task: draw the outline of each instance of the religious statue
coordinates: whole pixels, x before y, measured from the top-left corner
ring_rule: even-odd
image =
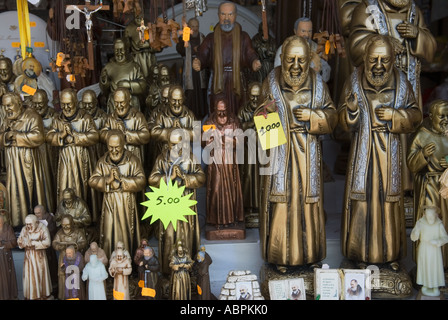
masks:
[[[244,211],[246,224],[246,227],[258,227],[260,202],[259,195],[260,186],[259,163],[256,158],[257,152],[257,145],[252,142],[256,141],[256,130],[254,122],[254,113],[258,106],[259,100],[261,93],[262,84],[258,82],[251,82],[248,86],[248,98],[246,104],[241,107],[237,116],[245,135],[248,136],[247,141],[244,141],[244,161],[240,166],[241,185],[242,187]]]
[[[54,119],[52,127],[47,134],[47,140],[50,144],[59,148],[59,160],[57,180],[57,200],[59,204],[63,199],[63,191],[67,188],[71,188],[75,190],[76,195],[86,202],[90,210],[92,222],[96,223],[100,211],[99,200],[95,190],[90,189],[87,182],[94,168],[94,159],[91,159],[90,147],[98,143],[99,139],[99,135],[92,117],[84,110],[79,108],[77,96],[75,91],[69,88],[62,91],[60,101],[62,112]]]
[[[170,296],[171,300],[191,300],[191,289],[190,272],[194,263],[194,262],[190,257],[190,253],[181,241],[176,243],[171,255],[169,266],[172,270],[170,280]]]
[[[206,251],[205,246],[201,246],[196,256],[193,267],[193,273],[195,277],[198,289],[199,300],[211,300],[212,296],[210,283],[210,279],[209,268],[212,263],[212,259]]]
[[[105,65],[101,71],[99,84],[102,92],[105,97],[108,97],[107,102],[107,113],[110,114],[114,111],[113,94],[117,88],[122,87],[129,89],[131,93],[131,105],[138,110],[143,110],[145,96],[147,91],[147,83],[141,70],[140,65],[131,58],[126,43],[123,39],[118,38],[114,42],[114,57]]]
[[[417,271],[416,284],[422,285],[421,294],[428,296],[440,296],[440,291],[439,287],[445,287],[445,278],[442,254],[442,246],[448,243],[448,235],[443,223],[439,216],[440,210],[438,207],[429,205],[423,207],[424,212],[421,218],[417,220],[414,227],[411,232],[410,237],[413,242],[418,242],[417,255]]]
[[[51,244],[50,235],[48,229],[43,223],[39,222],[34,214],[30,214],[25,217],[25,226],[23,227],[17,240],[18,247],[21,249],[25,249],[22,281],[23,279],[23,295],[25,300],[44,300],[51,299],[52,286],[50,272],[46,255],[46,250]]]
[[[142,299],[156,299],[160,294],[160,286],[159,279],[160,265],[152,247],[146,246],[143,249],[143,255],[136,262],[138,269],[139,280],[143,282],[140,293]]]
[[[87,240],[85,235],[84,230],[76,228],[72,216],[68,214],[62,217],[61,224],[62,228],[58,230],[52,242],[52,247],[57,251],[59,255],[58,260],[58,300],[65,300],[65,292],[66,288],[65,284],[66,278],[65,273],[61,267],[63,265],[67,247],[72,246],[74,247],[75,251],[83,252],[87,246]]]
[[[356,69],[345,83],[343,94],[346,100],[341,102],[338,109],[340,126],[346,131],[352,132],[350,153],[347,168],[347,179],[342,216],[341,241],[342,252],[345,257],[357,263],[382,264],[386,263],[396,272],[399,268],[398,260],[406,255],[406,235],[403,203],[404,199],[401,164],[402,160],[401,140],[404,133],[412,133],[421,122],[422,114],[414,97],[413,91],[404,73],[394,66],[395,59],[393,47],[388,37],[377,35],[370,38],[366,48],[363,66]]]
[[[418,129],[412,139],[407,152],[407,161],[408,167],[414,175],[414,213],[415,221],[419,220],[423,215],[423,207],[430,205],[440,208],[441,219],[445,227],[448,228],[448,199],[444,198],[440,191],[443,181],[442,177],[448,168],[448,164],[445,157],[448,155],[448,138],[446,134],[448,127],[448,101],[444,100],[434,100],[429,107],[429,115]],[[448,246],[442,246],[444,268],[448,268]]]
[[[12,227],[9,223],[7,223],[5,215],[0,215],[0,300],[17,300],[18,294],[17,280],[12,250],[17,247],[17,240]]]
[[[64,293],[63,291],[64,300],[86,300],[85,286],[81,279],[82,273],[85,265],[83,255],[78,251],[77,251],[73,245],[69,245],[65,250],[65,254],[63,258],[60,267],[61,273],[65,274],[64,275]],[[62,296],[59,292],[60,298]]]
[[[176,45],[176,51],[183,57],[182,82],[186,98],[185,104],[194,114],[197,119],[201,120],[208,114],[207,91],[208,82],[206,70],[197,71],[193,69],[192,64],[194,58],[196,58],[198,48],[203,41],[205,37],[199,30],[199,22],[198,18],[194,17],[188,20],[188,26],[191,30],[188,46],[185,46],[185,41],[181,38]]]
[[[276,265],[280,272],[285,272],[288,266],[304,266],[309,264],[313,266],[325,258],[326,252],[325,217],[324,209],[322,152],[319,137],[332,132],[337,123],[337,113],[326,84],[320,75],[310,67],[311,55],[309,44],[305,38],[295,35],[287,38],[283,43],[281,66],[275,68],[263,82],[259,106],[254,115],[278,112],[280,122],[286,135],[286,143],[270,149],[269,157],[270,161],[264,169],[261,178],[260,229],[263,258],[269,263]]]
[[[142,112],[131,106],[131,94],[129,90],[125,88],[117,88],[113,95],[114,110],[107,120],[100,132],[100,138],[102,143],[107,144],[107,137],[111,130],[118,130],[123,133],[125,140],[125,148],[139,159],[144,165],[144,153],[143,148],[150,140],[150,133],[147,121]]]
[[[148,181],[150,186],[159,187],[162,179],[168,184],[168,181],[175,182],[180,186],[185,186],[183,196],[192,193],[189,199],[196,200],[196,190],[205,184],[206,177],[200,163],[190,150],[190,143],[187,137],[188,133],[178,130],[170,134],[168,143],[164,146],[164,150],[157,158],[152,171],[149,176]],[[166,275],[170,273],[169,264],[169,257],[173,247],[179,239],[183,240],[185,248],[191,253],[197,252],[200,242],[200,228],[198,214],[185,216],[186,221],[177,220],[176,232],[170,223],[166,229],[160,221],[158,238],[159,242],[159,260],[161,264],[161,271]],[[191,207],[197,214],[197,206]]]
[[[150,77],[148,81],[148,91],[147,96],[145,100],[145,109],[143,113],[147,118],[149,122],[150,115],[160,102],[161,100],[161,89],[159,83],[159,76],[160,72],[158,64],[155,64],[150,67]]]
[[[57,229],[55,218],[53,213],[48,212],[43,205],[38,204],[34,208],[34,212],[39,222],[43,223],[47,228],[50,235],[50,239],[54,239]],[[46,254],[49,267],[50,271],[52,285],[54,291],[57,287],[58,279],[58,260],[56,252],[51,245],[46,250]]]
[[[82,273],[82,281],[88,281],[88,289],[87,293],[88,297],[88,300],[106,300],[105,281],[109,276],[104,263],[98,259],[97,254],[92,254],[89,261],[85,261],[86,263]]]
[[[82,10],[77,6],[76,5],[72,5],[71,7],[85,16],[85,26],[87,34],[87,41],[92,43],[93,39],[92,28],[93,24],[92,19],[92,15],[103,8],[100,6],[95,9],[90,11],[87,7],[88,6],[84,6]]]
[[[56,226],[59,227],[61,226],[62,218],[67,214],[72,216],[76,228],[83,229],[86,234],[87,238],[89,238],[90,228],[92,221],[91,215],[89,211],[89,207],[85,201],[76,195],[74,189],[70,188],[66,188],[62,194],[62,199],[59,204],[55,216]]]
[[[251,40],[248,34],[242,30],[241,25],[236,21],[237,13],[237,7],[235,3],[228,1],[220,3],[218,10],[219,23],[215,27],[213,32],[208,34],[200,46],[197,51],[197,57],[193,61],[193,66],[194,70],[199,71],[203,68],[209,68],[213,73],[211,81],[211,92],[209,105],[211,113],[216,105],[215,96],[222,93],[228,101],[228,110],[230,114],[236,115],[239,109],[241,101],[244,97],[244,82],[241,78],[241,71],[245,68],[250,68],[255,72],[261,68],[261,63],[256,52],[252,46]]]
[[[114,278],[113,287],[113,294],[114,300],[130,300],[129,285],[129,276],[132,272],[131,260],[124,254],[122,249],[118,249],[113,258],[111,258],[109,269],[110,276]]]
[[[262,82],[272,70],[274,67],[274,63],[277,50],[277,46],[274,38],[270,36],[266,39],[264,38],[263,33],[263,21],[259,25],[258,33],[253,36],[251,40],[252,41],[252,45],[259,57],[261,62],[261,68],[249,78],[253,81]]]
[[[154,125],[151,130],[151,138],[162,143],[167,143],[172,131],[179,129],[184,129],[188,134],[188,138],[193,141],[195,133],[199,127],[200,123],[197,123],[193,113],[184,103],[185,99],[182,86],[178,85],[172,85],[169,90],[168,97],[169,103],[169,107],[162,110],[157,115]]]
[[[42,204],[51,211],[54,209],[53,201],[52,179],[49,174],[49,170],[45,166],[50,164],[45,164],[38,149],[45,141],[43,122],[39,114],[33,108],[25,108],[22,104],[20,96],[15,93],[5,93],[2,98],[2,105],[6,114],[6,121],[0,122],[0,148],[5,149],[6,163],[6,184],[9,219],[13,227],[19,227],[23,226],[25,218],[33,209],[36,202]]]
[[[105,111],[99,107],[99,104],[97,96],[94,90],[88,89],[83,92],[81,101],[80,108],[83,109],[92,117],[95,124],[96,128],[99,132],[104,127],[109,115]],[[107,150],[103,143],[98,143],[90,147],[92,152],[92,159],[95,159],[95,163]]]
[[[149,79],[150,75],[150,67],[157,63],[155,54],[161,51],[155,50],[150,44],[150,40],[148,36],[147,40],[144,35],[145,30],[139,30],[142,25],[147,28],[144,24],[144,20],[143,13],[139,15],[135,15],[134,19],[127,25],[124,31],[124,35],[123,40],[127,42],[127,46],[130,50],[133,57],[134,61],[140,65],[143,76],[145,79]],[[141,33],[144,33],[142,38]]]
[[[311,50],[311,61],[310,65],[315,71],[321,75],[324,82],[328,82],[330,78],[331,72],[331,68],[327,61],[320,56],[317,52],[318,47],[317,43],[313,41],[313,24],[310,18],[305,17],[301,17],[295,21],[294,28],[294,34],[301,37],[305,38],[310,46]],[[282,60],[281,57],[282,49],[281,45],[276,52],[275,58],[274,67],[280,66]]]
[[[117,240],[123,241],[126,248],[134,250],[140,241],[140,219],[138,213],[138,205],[136,201],[136,194],[145,188],[146,180],[140,159],[125,149],[125,138],[122,132],[118,130],[113,130],[108,134],[107,141],[108,152],[101,158],[98,161],[95,169],[88,181],[90,187],[103,193],[103,209],[101,218],[100,245],[109,257]]]
[[[107,266],[109,261],[107,256],[104,250],[100,247],[99,246],[97,242],[94,241],[90,243],[89,247],[86,251],[84,255],[84,260],[86,263],[90,262],[90,257],[94,255],[95,255],[97,260],[103,264],[105,266]]]
[[[215,110],[204,123],[204,126],[214,126],[204,134],[207,147],[211,147],[210,156],[208,160],[207,173],[206,205],[207,209],[206,214],[206,221],[210,232],[206,232],[206,239],[213,240],[230,238],[245,239],[243,199],[239,169],[236,156],[237,143],[242,143],[240,138],[242,131],[238,120],[235,115],[229,112],[226,101],[219,99],[214,109]],[[236,229],[240,232],[230,234],[226,231],[227,236],[220,232],[218,237],[212,235],[216,231],[224,228]],[[209,229],[214,227],[214,231]]]
[[[54,118],[57,114],[53,107],[50,107],[48,104],[49,100],[46,91],[42,89],[38,89],[32,97],[30,107],[34,108],[37,112],[42,118],[44,127],[45,137],[50,129],[51,129]],[[46,142],[39,146],[42,156],[43,161],[49,165],[49,174],[53,181],[53,190],[55,189],[57,181],[56,182],[57,172],[57,152],[58,152],[57,148]]]
[[[123,254],[131,261],[131,256],[129,252],[125,246],[124,247],[124,242],[120,240],[118,240],[115,245],[114,250],[110,255],[110,259],[109,260],[115,259],[116,255],[116,253],[119,251],[117,250],[122,250]]]
[[[158,80],[159,88],[161,88],[161,87],[172,83],[172,76],[169,69],[167,65],[163,64],[159,64],[159,75]]]

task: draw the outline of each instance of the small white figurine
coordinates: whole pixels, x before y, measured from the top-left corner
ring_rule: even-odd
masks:
[[[439,287],[445,286],[444,270],[443,265],[442,252],[441,247],[448,242],[448,235],[441,220],[438,216],[440,209],[435,206],[424,206],[424,215],[416,223],[411,233],[410,237],[412,241],[419,241],[417,249],[417,274],[416,283],[422,286],[421,293],[426,296],[439,296],[440,292]]]
[[[105,284],[104,281],[108,278],[108,274],[105,266],[98,258],[96,254],[92,254],[90,257],[90,261],[88,262],[83,270],[82,278],[83,282],[88,280],[88,300],[106,300]]]

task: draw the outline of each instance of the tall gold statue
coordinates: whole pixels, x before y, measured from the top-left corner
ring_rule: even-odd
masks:
[[[184,195],[191,193],[193,194],[190,199],[196,200],[196,190],[204,185],[206,177],[200,163],[190,151],[190,143],[187,137],[188,132],[178,130],[172,132],[169,137],[169,141],[165,144],[164,150],[157,158],[153,170],[149,176],[148,181],[150,186],[159,187],[161,179],[175,181],[181,186],[185,186]],[[169,266],[171,251],[179,239],[183,241],[185,247],[191,255],[198,251],[200,244],[200,227],[197,213],[196,215],[186,215],[187,222],[178,220],[176,232],[171,224],[164,230],[163,224],[159,228],[159,260],[161,264],[161,271],[165,274],[170,274],[170,270]],[[197,212],[196,206],[193,210]],[[167,177],[168,176],[171,172],[171,176]],[[190,256],[191,260],[194,257]]]
[[[140,192],[145,188],[146,180],[140,159],[125,149],[125,138],[122,132],[118,130],[113,130],[108,134],[107,139],[108,152],[101,158],[98,161],[95,169],[88,181],[90,187],[103,193],[103,200],[100,230],[100,240],[99,244],[109,257],[118,241],[123,241],[125,247],[134,251],[140,242],[140,220],[138,214],[138,205],[136,201],[136,193]]]
[[[134,61],[130,56],[129,49],[121,38],[114,41],[114,57],[105,65],[101,71],[99,85],[104,96],[108,97],[107,108],[108,113],[111,114],[114,109],[112,95],[118,87],[123,87],[129,89],[132,96],[131,105],[139,110],[143,109],[142,107],[145,101],[144,99],[147,89],[147,84],[139,64]]]
[[[52,182],[49,172],[48,164],[44,163],[38,147],[45,142],[44,128],[41,116],[33,108],[25,108],[19,95],[11,92],[12,93],[5,93],[2,98],[2,106],[5,110],[6,120],[0,123],[0,148],[4,148],[6,159],[6,183],[8,210],[9,214],[8,219],[13,227],[18,227],[24,225],[25,218],[33,209],[36,203],[44,204],[48,210],[54,210]]]
[[[444,100],[434,100],[429,107],[429,117],[425,119],[413,138],[411,143],[407,152],[407,160],[409,168],[414,174],[414,194],[415,222],[424,216],[424,206],[437,206],[440,210],[440,217],[446,229],[448,229],[448,200],[441,196],[440,192],[441,186],[440,179],[448,167],[447,161],[445,157],[448,156],[448,138],[445,133],[448,128],[448,101]],[[442,246],[444,268],[448,268],[448,246]]]
[[[92,217],[92,221],[96,223],[99,212],[99,205],[96,191],[89,188],[87,181],[94,169],[94,159],[91,159],[90,147],[98,143],[99,139],[99,134],[92,118],[86,111],[79,108],[76,92],[71,89],[64,89],[61,94],[60,101],[62,112],[54,119],[52,127],[47,134],[47,140],[54,146],[59,147],[59,156],[57,180],[57,196],[58,204],[62,199],[63,191],[68,187],[73,188],[78,196],[87,202],[91,211]]]
[[[343,93],[345,100],[339,104],[339,123],[344,130],[352,132],[350,156],[348,161],[341,231],[341,245],[343,255],[354,262],[363,263],[389,263],[393,270],[399,270],[398,260],[406,255],[406,236],[403,201],[402,169],[401,165],[403,153],[401,142],[402,134],[413,132],[422,120],[422,114],[414,97],[413,90],[404,73],[394,66],[395,59],[393,46],[388,37],[377,35],[369,39],[364,57],[364,64],[353,72],[350,79],[346,81]]]
[[[120,131],[124,134],[125,140],[125,148],[139,158],[143,165],[144,162],[143,146],[149,142],[150,138],[150,131],[146,120],[142,112],[131,106],[131,94],[129,90],[125,88],[117,88],[113,95],[114,111],[108,118],[100,132],[101,143],[107,144],[107,136],[110,131],[115,129]]]
[[[305,38],[294,35],[286,39],[282,46],[281,66],[275,68],[263,82],[259,108],[255,112],[256,116],[265,112],[275,112],[277,108],[281,123],[287,138],[286,144],[270,149],[270,163],[267,169],[271,171],[261,177],[260,234],[263,257],[267,262],[275,264],[280,271],[286,271],[286,266],[301,266],[318,263],[326,257],[325,218],[323,204],[323,181],[322,152],[318,136],[331,133],[337,124],[337,114],[326,84],[318,74],[310,67],[311,57],[310,48]]]
[[[156,63],[156,58],[155,53],[158,51],[151,47],[149,39],[142,38],[138,29],[141,25],[143,21],[143,14],[137,14],[134,18],[126,27],[124,31],[124,36],[123,40],[127,43],[127,47],[130,48],[131,53],[135,62],[139,64],[142,72],[145,79],[149,79],[150,75],[150,67]]]

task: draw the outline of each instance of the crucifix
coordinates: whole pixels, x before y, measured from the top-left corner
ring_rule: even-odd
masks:
[[[92,30],[92,26],[93,24],[92,19],[92,15],[96,12],[100,10],[109,10],[111,6],[107,5],[103,5],[101,0],[99,5],[91,5],[89,0],[85,0],[85,5],[68,5],[66,8],[69,10],[75,10],[85,15],[85,25],[87,32],[88,39],[88,43],[89,69],[92,70],[94,69],[94,56]]]

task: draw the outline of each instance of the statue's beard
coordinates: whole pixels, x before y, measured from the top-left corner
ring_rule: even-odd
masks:
[[[302,85],[305,81],[308,76],[308,70],[303,70],[300,74],[299,76],[291,76],[291,74],[289,71],[285,70],[283,70],[283,78],[284,80],[289,86],[294,87],[298,87]]]
[[[233,30],[234,26],[234,24],[228,22],[224,22],[221,26],[222,31],[227,32],[229,32]]]
[[[373,72],[371,71],[367,71],[366,75],[368,82],[372,85],[376,87],[381,87],[385,85],[388,81],[390,79],[391,73],[389,72],[385,72],[381,75],[383,76],[374,76]]]
[[[397,8],[402,8],[406,7],[409,3],[409,0],[386,0],[389,4]]]

